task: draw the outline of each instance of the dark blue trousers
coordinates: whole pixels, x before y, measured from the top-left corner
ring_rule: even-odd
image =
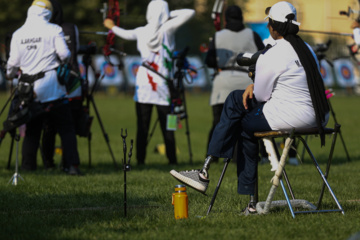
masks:
[[[61,139],[61,144],[63,148],[63,155],[65,163],[69,166],[74,165],[79,165],[80,163],[79,156],[77,148],[77,140],[74,127],[71,111],[69,104],[62,104],[56,107],[55,107],[48,112],[46,112],[29,121],[26,125],[26,133],[25,137],[23,141],[22,152],[22,169],[27,170],[37,170],[37,153],[43,127],[44,121],[49,121],[54,125],[56,130],[59,134]],[[50,106],[52,103],[44,103],[43,106]]]
[[[229,94],[225,102],[220,121],[216,126],[212,135],[208,150],[208,155],[210,155],[221,158],[232,158],[236,141],[238,141],[237,165],[238,183],[238,194],[254,194],[256,179],[256,173],[259,156],[259,146],[258,139],[254,137],[254,132],[261,131],[270,131],[271,129],[262,111],[264,103],[258,103],[255,99],[249,100],[247,111],[244,107],[242,97],[244,90],[235,90]]]

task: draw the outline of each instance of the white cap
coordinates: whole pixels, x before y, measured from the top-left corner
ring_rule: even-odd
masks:
[[[300,25],[300,23],[295,21],[297,20],[297,15],[295,7],[291,4],[285,1],[282,1],[275,4],[271,7],[268,16],[263,20],[265,20],[268,18],[270,18],[276,21],[280,22],[285,23],[287,20],[286,16],[290,14],[294,14],[295,16],[294,20],[289,21],[296,25]]]

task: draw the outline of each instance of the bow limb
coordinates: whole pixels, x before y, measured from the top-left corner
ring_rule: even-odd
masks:
[[[106,18],[108,18],[114,21],[115,26],[119,26],[120,20],[120,16],[119,1],[117,0],[109,0],[108,5],[107,14]],[[104,56],[108,59],[108,62],[110,62],[109,56],[112,52],[111,48],[112,49],[114,47],[115,43],[115,35],[111,29],[108,32],[106,39],[106,43],[104,47],[103,48],[103,52]]]
[[[212,12],[211,16],[213,20],[214,25],[216,30],[217,31],[221,30],[221,14],[223,10],[224,6],[224,4],[225,0],[215,0],[215,1]]]

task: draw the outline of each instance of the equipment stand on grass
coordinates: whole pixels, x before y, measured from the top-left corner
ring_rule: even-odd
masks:
[[[347,157],[348,161],[350,161],[350,157],[346,147],[345,142],[342,136],[341,131],[339,128],[339,132],[338,132],[342,143]],[[329,103],[330,111],[332,115],[334,121],[336,125],[340,125],[339,124],[336,118],[335,113],[333,109],[329,98],[328,103]]]
[[[174,80],[177,80],[177,90],[180,95],[180,99],[184,109],[184,113],[182,119],[183,117],[185,119],[186,127],[187,143],[188,141],[189,159],[191,165],[192,163],[192,153],[190,137],[190,132],[189,128],[188,115],[186,103],[185,93],[184,80],[187,80],[184,71],[189,69],[191,68],[185,68],[185,63],[187,63],[188,64],[186,59],[186,55],[189,49],[187,46],[183,51],[182,51],[174,58],[172,59],[176,59],[176,64],[177,70],[174,75]],[[191,84],[191,81],[187,82]]]
[[[14,135],[15,133],[11,131],[10,133],[12,138],[11,142],[9,155],[7,167],[8,171],[10,168],[11,161],[12,155],[12,151],[14,143]],[[17,89],[17,87],[14,88],[16,89],[12,89],[10,90],[11,92],[10,96],[3,107],[0,112],[0,117],[2,114],[5,110],[7,106],[12,100],[14,96]],[[0,145],[7,132],[5,130],[1,130],[3,131],[0,131]],[[17,130],[12,130],[15,131]]]
[[[183,76],[179,76],[178,79],[179,88],[183,105],[184,109],[184,114],[183,118],[185,119],[186,128],[187,142],[188,142],[189,158],[190,164],[192,164],[192,151],[191,147],[190,134],[188,118],[187,105],[186,107],[185,93],[184,86],[182,82],[182,80]],[[180,75],[184,74],[182,73],[178,74]]]
[[[14,141],[15,136],[12,136],[11,141],[9,154],[7,167],[8,171],[10,168],[12,156]]]
[[[326,52],[328,50],[332,41],[328,39],[327,43],[323,44],[317,44],[313,49],[317,57],[319,63],[324,59],[330,63],[330,61],[326,59],[326,55],[323,53]],[[330,112],[336,125],[340,125],[339,124],[335,116],[335,113],[332,107],[332,105],[330,99],[333,95],[334,94],[330,88],[329,93],[326,93],[326,95],[331,94],[329,97],[327,95],[329,107],[330,108]],[[349,160],[350,162],[350,157],[346,147],[345,142],[341,133],[341,130],[338,131],[339,135],[347,157],[348,162]],[[301,159],[305,158],[304,157],[305,151],[305,145],[302,152]],[[352,55],[357,64],[358,63],[359,63],[355,57],[351,54]],[[307,142],[308,137],[307,135],[305,139]],[[332,62],[330,65],[331,65],[333,69],[333,66]],[[351,48],[350,49],[350,53],[352,53]],[[325,88],[326,90],[326,85]]]
[[[18,181],[18,177],[19,178],[24,181],[24,180],[20,175],[18,172],[18,155],[19,147],[20,135],[16,133],[14,138],[16,142],[16,157],[15,168],[15,172],[11,179],[9,180],[8,185],[11,181],[12,183],[12,185],[17,185]]]
[[[127,133],[127,129],[125,129],[125,136],[123,133],[123,129],[121,129],[121,136],[123,140],[123,151],[124,155],[123,162],[124,180],[124,215],[126,218],[127,214],[127,204],[126,185],[127,184],[126,177],[126,172],[131,170],[130,162],[132,154],[133,144],[133,139],[131,139],[131,144],[128,156],[128,160],[126,163],[126,154],[127,150],[126,141]]]
[[[86,97],[87,103],[87,107],[89,112],[90,110],[90,103],[91,103],[95,111],[96,116],[100,125],[105,141],[106,142],[113,161],[115,169],[119,168],[118,167],[112,150],[110,144],[108,135],[105,131],[103,124],[101,120],[100,115],[96,106],[95,101],[93,97],[93,94],[98,84],[98,82],[99,78],[96,78],[93,86],[89,94],[88,92]],[[85,66],[85,72],[86,80],[85,78],[87,84],[89,83],[88,78],[88,70],[91,63],[91,58],[90,54],[85,54],[83,57],[83,62]],[[92,135],[91,130],[88,135],[88,141],[89,161],[89,167],[91,167],[91,139]]]

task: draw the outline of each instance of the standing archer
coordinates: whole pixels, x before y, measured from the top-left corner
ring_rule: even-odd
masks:
[[[250,29],[245,27],[243,23],[243,16],[241,8],[236,5],[228,6],[225,12],[225,20],[226,24],[224,29],[215,33],[213,39],[210,43],[208,52],[205,61],[208,67],[220,70],[213,80],[213,84],[210,99],[210,105],[212,106],[213,120],[212,127],[209,134],[208,142],[208,146],[215,127],[220,120],[220,116],[227,96],[234,90],[240,89],[244,89],[253,82],[248,76],[248,72],[247,68],[240,66],[236,63],[236,57],[239,53],[250,52],[257,52],[257,51],[265,48],[265,47],[259,35]]]
[[[136,155],[138,164],[144,164],[145,162],[147,139],[153,106],[156,106],[163,136],[166,148],[166,154],[170,164],[177,164],[174,132],[166,130],[166,117],[171,111],[170,106],[171,102],[169,84],[163,76],[169,78],[171,58],[172,53],[175,48],[175,33],[178,28],[189,20],[195,15],[195,11],[191,9],[185,9],[169,11],[167,2],[163,0],[153,0],[148,4],[146,16],[147,24],[144,26],[138,27],[132,30],[127,30],[114,25],[114,21],[110,19],[104,19],[104,26],[112,30],[118,37],[128,40],[137,40],[137,48],[142,58],[142,62],[153,69],[150,70],[144,66],[140,66],[136,78],[136,83],[134,99],[136,103],[137,124]]]
[[[75,24],[63,21],[63,11],[60,2],[56,0],[50,0],[53,7],[53,13],[50,22],[58,25],[62,28],[65,37],[66,43],[71,53],[69,64],[72,71],[78,75],[80,75],[79,66],[77,60],[77,52],[79,48],[79,42],[78,29]],[[67,94],[66,96],[69,100],[69,104],[74,122],[75,131],[76,133],[81,117],[81,112],[83,97],[83,92],[81,78],[71,78],[66,84]],[[53,168],[55,167],[54,160],[55,146],[56,130],[55,126],[48,121],[45,121],[42,137],[42,146],[44,167]],[[62,167],[64,171],[69,173],[71,175],[82,175],[78,168],[70,168],[69,164],[63,160]]]
[[[26,22],[19,29],[15,31],[12,37],[10,49],[10,55],[7,66],[7,77],[12,80],[20,68],[21,74],[18,85],[20,105],[14,108],[13,114],[17,114],[19,110],[24,109],[22,105],[27,102],[30,105],[37,103],[39,110],[35,115],[30,106],[27,111],[29,118],[26,122],[26,131],[22,149],[22,169],[32,171],[37,169],[37,153],[44,121],[50,121],[55,127],[60,136],[65,160],[73,170],[77,172],[80,163],[77,148],[77,141],[70,107],[66,98],[66,88],[59,82],[56,70],[61,63],[67,63],[70,57],[70,52],[66,44],[64,34],[62,28],[55,24],[49,22],[54,8],[49,0],[34,0],[32,4],[28,9]]]

